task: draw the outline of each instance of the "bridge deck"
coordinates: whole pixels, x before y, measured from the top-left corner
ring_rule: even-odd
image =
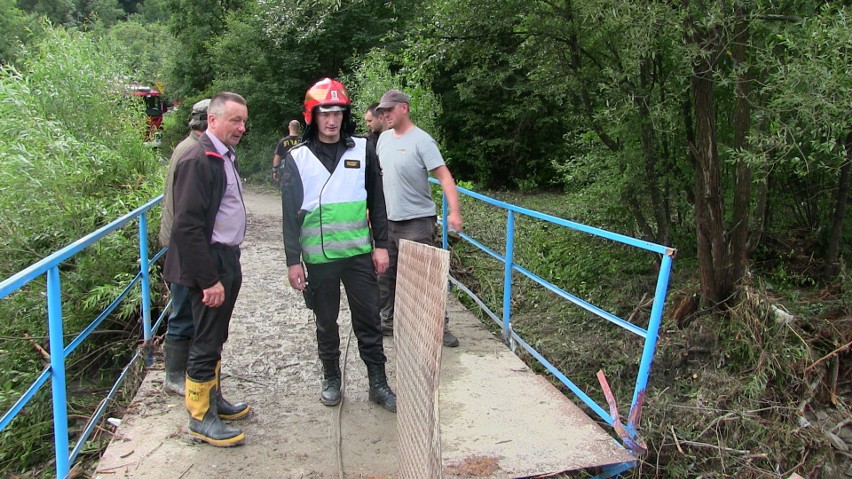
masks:
[[[319,367],[310,312],[299,305],[300,297],[280,284],[286,273],[279,270],[269,272],[269,258],[281,252],[278,219],[268,218],[273,230],[258,235],[256,227],[265,222],[251,195],[246,197],[252,223],[243,251],[244,288],[237,303],[229,340],[223,354],[223,390],[229,399],[247,400],[254,410],[251,416],[236,423],[247,435],[244,446],[226,449],[191,442],[186,433],[187,418],[182,398],[167,395],[160,389],[163,373],[160,361],[149,371],[97,468],[96,478],[331,478],[341,477],[336,446],[338,434],[345,477],[396,478],[398,445],[395,416],[368,401],[366,372],[352,337],[346,363],[343,409],[325,407],[319,403]],[[543,378],[535,374],[453,298],[449,302],[451,324],[462,345],[456,349],[444,348],[440,392],[440,412],[444,477],[522,477],[632,461],[632,457],[603,430]],[[387,338],[388,373],[392,386],[396,386],[394,340]],[[344,349],[349,328],[349,311],[343,310],[340,318]],[[290,305],[290,312],[282,315],[280,304]]]

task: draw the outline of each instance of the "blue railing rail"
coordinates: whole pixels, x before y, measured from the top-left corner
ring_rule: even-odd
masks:
[[[468,295],[491,318],[501,327],[504,340],[514,351],[518,344],[531,355],[603,420],[613,426],[627,448],[637,453],[642,448],[637,431],[664,308],[672,264],[676,249],[618,234],[503,202],[458,186],[461,195],[465,195],[502,209],[507,212],[505,247],[504,253],[497,252],[463,232],[458,235],[504,265],[502,308],[502,318],[493,312],[478,296],[454,278],[450,277],[450,282]],[[615,407],[615,403],[605,379],[599,376],[602,387],[609,403],[609,413],[512,329],[511,314],[512,280],[514,272],[519,273],[564,299],[644,339],[644,343],[629,413],[627,424],[622,424]],[[648,326],[643,328],[619,317],[566,291],[516,263],[514,254],[515,234],[515,218],[519,214],[660,255],[661,259]],[[447,224],[448,204],[443,193],[442,224]],[[448,248],[448,228],[442,228],[442,244],[444,249]],[[431,183],[441,185],[436,179],[430,178]]]
[[[148,255],[148,212],[162,201],[162,195],[144,205],[37,262],[0,283],[0,299],[7,297],[41,276],[46,275],[47,311],[50,362],[28,389],[0,419],[0,432],[8,426],[48,380],[51,380],[56,474],[59,479],[67,477],[72,465],[131,370],[133,365],[142,357],[149,365],[152,359],[150,346],[153,333],[163,321],[168,305],[153,326],[151,322],[150,272],[153,265],[166,252],[164,247],[150,259]],[[141,289],[141,303],[144,347],[139,348],[117,379],[106,398],[101,401],[96,410],[78,437],[74,448],[69,452],[69,430],[66,391],[66,377],[65,360],[121,303],[138,283]],[[107,308],[102,312],[66,346],[64,340],[60,267],[64,262],[111,233],[138,219],[139,270]]]

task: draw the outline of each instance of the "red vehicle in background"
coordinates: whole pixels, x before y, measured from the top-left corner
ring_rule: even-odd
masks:
[[[161,142],[160,135],[162,129],[163,115],[167,111],[167,106],[163,99],[160,91],[153,87],[139,84],[131,84],[126,87],[126,94],[132,96],[137,97],[143,100],[147,117],[148,128],[146,133],[145,144],[155,147],[159,147]]]

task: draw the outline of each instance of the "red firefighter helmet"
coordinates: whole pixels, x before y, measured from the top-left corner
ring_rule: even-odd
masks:
[[[312,85],[306,92],[304,103],[304,116],[306,124],[310,125],[312,122],[313,111],[316,106],[329,108],[335,106],[348,108],[351,104],[351,100],[348,91],[345,86],[340,82],[329,78],[325,78]]]

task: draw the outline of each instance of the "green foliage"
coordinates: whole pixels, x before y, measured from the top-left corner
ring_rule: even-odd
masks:
[[[399,89],[405,92],[410,98],[410,115],[413,122],[419,127],[430,134],[439,144],[445,147],[442,141],[443,135],[436,121],[442,114],[440,100],[418,76],[413,65],[408,65],[394,74],[391,67],[391,56],[384,50],[374,49],[358,62],[350,80],[348,76],[343,78],[355,98],[353,102],[353,112],[359,120],[372,102],[378,102],[383,93],[391,89]]]
[[[54,24],[71,24],[73,21],[73,16],[76,11],[75,1],[71,0],[53,0],[49,1],[33,0],[18,0],[17,3],[19,8],[38,17],[44,17]]]
[[[129,73],[119,55],[108,42],[87,35],[47,27],[45,38],[35,45],[20,70],[7,67],[0,69],[0,154],[5,159],[0,165],[0,229],[0,277],[7,277],[137,207],[160,193],[162,186],[161,166],[153,151],[142,146],[145,117],[140,105],[124,98],[122,84]],[[130,226],[110,235],[67,262],[61,267],[64,328],[66,335],[76,335],[119,294],[137,263],[138,231]],[[4,411],[16,400],[44,365],[36,347],[48,348],[44,281],[42,277],[0,303],[0,316],[9,319],[0,326],[0,383],[2,390],[0,409]],[[51,455],[49,408],[43,401],[50,396],[43,391],[3,435],[2,451],[28,451],[24,454],[0,455],[0,474],[7,475],[34,467]],[[115,367],[123,355],[133,351],[118,340],[126,339],[137,323],[138,293],[134,293],[115,316],[108,318],[103,327],[110,332],[89,339],[67,360],[69,381],[89,376],[103,367]],[[155,244],[156,228],[149,232],[149,244]]]
[[[136,14],[130,17],[139,21],[143,24],[165,23],[169,20],[170,14],[168,4],[168,0],[145,0],[145,1],[136,6]],[[166,40],[164,37],[160,40]]]
[[[20,0],[16,3],[20,9],[37,17],[45,18],[55,25],[61,25],[71,27],[110,27],[125,16],[127,12],[122,7],[118,0]]]
[[[181,47],[179,53],[169,59],[169,74],[170,95],[176,99],[206,91],[216,77],[216,71],[218,67],[211,56],[209,49],[212,42],[226,31],[225,24],[228,12],[237,10],[243,4],[243,0],[168,0],[169,16],[169,28],[177,43]]]
[[[425,2],[425,15],[430,21],[413,23],[406,39],[405,66],[432,84],[431,88],[442,100],[442,113],[437,120],[445,134],[444,143],[455,176],[471,180],[484,186],[517,188],[522,185],[525,189],[552,188],[557,178],[552,169],[552,162],[565,154],[562,136],[571,117],[566,114],[559,98],[553,91],[536,90],[522,64],[525,55],[520,50],[524,30],[520,22],[530,6],[529,2],[508,1],[495,3],[472,0],[463,2],[449,1]]]
[[[158,22],[149,22],[141,17],[135,16],[129,20],[117,23],[107,33],[107,41],[117,49],[122,57],[127,59],[128,67],[132,69],[129,78],[133,81],[148,84],[164,80],[167,76],[164,59],[172,57],[175,43],[166,25]]]
[[[0,65],[9,64],[22,52],[23,46],[31,34],[29,30],[36,25],[32,17],[16,7],[16,0],[0,0],[0,30],[4,33],[0,38]]]
[[[843,145],[845,137],[852,129],[848,121],[848,112],[852,110],[852,80],[849,75],[848,57],[852,41],[848,7],[825,4],[817,15],[789,25],[777,32],[773,48],[774,54],[760,59],[760,65],[770,73],[761,93],[769,100],[758,116],[768,127],[753,133],[752,140],[756,147],[748,161],[773,167],[773,181],[780,185],[773,199],[790,214],[780,216],[779,226],[826,231],[834,205],[834,194],[825,194],[836,190],[840,166],[847,161]]]

